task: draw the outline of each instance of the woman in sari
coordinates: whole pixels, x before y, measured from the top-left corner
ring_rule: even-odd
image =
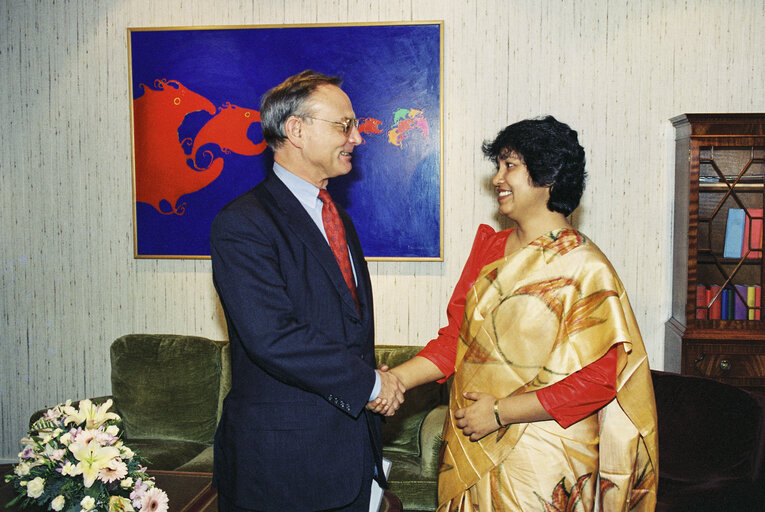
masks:
[[[392,370],[408,388],[454,375],[439,468],[439,511],[593,511],[597,500],[602,511],[655,509],[658,461],[655,403],[646,353],[626,292],[609,261],[589,239],[571,227],[566,218],[578,205],[585,183],[585,155],[574,130],[551,117],[520,121],[503,129],[493,142],[484,143],[483,151],[498,167],[492,182],[495,188],[500,212],[515,222],[516,228],[497,232],[487,225],[479,226],[472,249],[447,309],[448,325],[415,357]]]

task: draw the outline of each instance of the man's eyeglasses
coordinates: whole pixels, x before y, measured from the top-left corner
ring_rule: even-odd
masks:
[[[348,118],[341,121],[332,121],[324,119],[311,116],[300,116],[307,118],[315,120],[319,120],[325,122],[341,126],[344,134],[347,135],[355,128],[359,126],[359,120],[355,118]]]

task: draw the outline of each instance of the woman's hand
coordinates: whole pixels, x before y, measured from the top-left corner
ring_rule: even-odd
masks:
[[[467,392],[462,394],[465,398],[475,402],[467,407],[456,410],[454,414],[457,427],[461,429],[463,434],[469,437],[471,441],[477,441],[492,432],[496,431],[499,427],[496,421],[494,413],[494,404],[497,398],[490,394],[479,392]]]
[[[376,399],[367,403],[366,408],[372,412],[386,416],[393,416],[403,401],[403,395],[399,401],[395,400],[389,400],[379,395]],[[383,364],[378,367],[379,372],[389,372],[389,368],[388,365]],[[399,388],[402,394],[406,390],[400,384]],[[382,396],[382,389],[380,394]]]

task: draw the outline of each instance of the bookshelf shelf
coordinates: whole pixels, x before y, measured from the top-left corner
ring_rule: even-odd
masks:
[[[758,266],[762,265],[762,258],[739,260],[740,259],[724,258],[720,257],[720,255],[716,255],[716,261],[720,264],[726,266],[735,266],[740,264],[750,266]],[[706,255],[699,253],[698,264],[715,264],[715,259],[711,256]]]
[[[672,318],[667,324],[667,350],[679,348],[681,373],[707,377],[765,393],[765,303],[762,292],[765,280],[762,252],[765,194],[765,113],[759,114],[685,114],[671,119],[675,130],[675,199]]]
[[[762,183],[740,183],[735,185],[735,189],[736,193],[761,193],[765,187]],[[699,192],[725,192],[729,190],[729,188],[733,188],[732,184],[730,185],[723,183],[699,183]]]

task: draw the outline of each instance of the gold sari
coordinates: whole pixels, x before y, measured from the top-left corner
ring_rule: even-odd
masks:
[[[546,234],[520,250],[483,268],[468,295],[461,330],[439,472],[439,512],[512,510],[523,511],[591,511],[599,499],[601,511],[654,510],[658,477],[658,456],[655,401],[646,352],[623,285],[605,256],[593,243],[572,228]],[[618,345],[617,398],[595,413],[565,429],[552,420],[506,426],[474,443],[455,426],[453,411],[470,404],[462,395],[466,391],[484,392],[500,397],[538,390],[559,381],[602,357],[614,345]]]

